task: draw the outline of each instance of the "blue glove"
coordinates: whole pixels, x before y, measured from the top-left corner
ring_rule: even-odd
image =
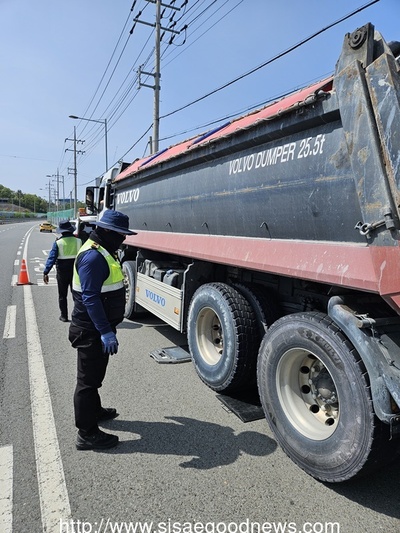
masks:
[[[110,332],[105,334],[101,335],[101,340],[103,347],[103,353],[106,354],[110,355],[117,354],[118,350],[118,343],[119,345],[116,335],[112,332]]]

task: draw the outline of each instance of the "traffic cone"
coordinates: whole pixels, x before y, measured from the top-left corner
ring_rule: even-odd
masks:
[[[22,259],[21,263],[21,267],[18,280],[17,285],[21,285],[32,284],[29,280],[27,270],[26,263],[24,259]]]

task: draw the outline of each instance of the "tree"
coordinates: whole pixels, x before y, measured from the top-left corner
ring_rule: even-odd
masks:
[[[28,210],[32,212],[42,213],[46,213],[48,205],[46,200],[45,200],[39,196],[32,194],[25,194],[20,190],[14,191],[0,184],[0,199],[6,199],[10,205],[8,209],[13,211],[22,210]],[[13,205],[18,207],[18,209],[12,207]]]

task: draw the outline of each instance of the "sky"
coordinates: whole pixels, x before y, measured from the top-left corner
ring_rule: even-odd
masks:
[[[74,187],[74,128],[77,142],[77,180],[78,200],[83,199],[85,188],[104,172],[106,164],[105,133],[107,128],[107,151],[109,167],[121,159],[130,162],[149,153],[149,139],[153,132],[154,92],[152,88],[139,85],[138,69],[142,64],[141,84],[153,85],[155,35],[154,30],[156,8],[153,0],[0,0],[0,104],[1,116],[0,139],[0,184],[13,190],[55,199],[58,175],[59,197],[70,198]],[[324,78],[333,72],[346,34],[371,21],[387,42],[400,39],[400,0],[381,0],[331,27],[336,22],[371,3],[367,0],[190,0],[184,5],[184,0],[162,0],[163,4],[172,5],[180,9],[165,8],[161,24],[166,30],[161,41],[160,140],[160,149],[211,129],[233,117],[242,115],[281,95]],[[262,68],[257,68],[321,30],[319,35]],[[70,114],[92,120],[71,120]]]

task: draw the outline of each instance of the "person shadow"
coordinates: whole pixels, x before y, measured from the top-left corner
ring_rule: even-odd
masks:
[[[129,421],[117,419],[104,423],[104,427],[113,431],[120,431],[135,434],[137,438],[120,442],[119,446],[107,452],[115,454],[142,453],[158,455],[166,455],[189,456],[188,460],[181,462],[179,466],[183,468],[209,469],[234,463],[243,452],[255,456],[266,456],[276,451],[277,445],[274,440],[263,434],[253,431],[245,431],[236,435],[232,428],[213,423],[185,417],[165,417],[166,422]]]

